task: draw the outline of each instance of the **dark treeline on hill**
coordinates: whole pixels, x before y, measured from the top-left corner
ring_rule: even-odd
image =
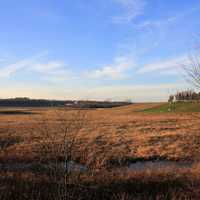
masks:
[[[65,101],[51,100],[37,99],[21,98],[12,98],[8,99],[0,99],[0,106],[5,107],[42,107],[59,106],[63,106],[65,105]]]
[[[21,98],[11,98],[7,99],[0,99],[0,107],[60,107],[79,108],[108,108],[121,106],[130,104],[130,102],[119,102],[101,101],[81,101],[63,100],[53,100],[39,99]]]

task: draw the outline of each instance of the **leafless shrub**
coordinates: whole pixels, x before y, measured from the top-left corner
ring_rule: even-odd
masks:
[[[186,80],[193,86],[198,89],[200,89],[200,58],[199,54],[196,56],[192,56],[191,55],[189,64],[184,66],[184,70],[186,75]]]
[[[88,187],[81,185],[81,175],[85,172],[92,174],[101,170],[105,167],[106,159],[107,155],[109,151],[110,147],[109,145],[104,145],[108,148],[103,151],[99,151],[97,140],[102,139],[104,134],[98,135],[92,139],[87,141],[83,139],[82,135],[84,127],[86,127],[88,123],[87,115],[86,111],[81,110],[71,111],[66,114],[66,111],[58,112],[54,113],[57,117],[57,122],[56,126],[51,126],[47,120],[43,119],[41,130],[41,133],[43,136],[39,143],[40,158],[39,162],[48,167],[47,168],[47,172],[51,182],[57,183],[57,195],[56,199],[75,199],[74,196],[75,195],[73,189],[69,189],[69,185],[75,185],[82,190]],[[79,164],[79,162],[83,163],[76,171],[76,169]]]
[[[56,112],[57,122],[56,126],[51,127],[50,123],[44,119],[42,125],[41,130],[42,134],[42,138],[39,143],[40,154],[40,158],[39,162],[46,166],[47,171],[50,182],[55,182],[57,185],[57,192],[58,194],[57,199],[66,199],[70,192],[71,196],[72,191],[67,191],[67,187],[68,183],[72,180],[71,178],[72,174],[73,174],[73,180],[77,182],[77,180],[80,176],[81,170],[74,175],[72,170],[68,169],[69,162],[74,160],[74,155],[77,150],[78,143],[82,128],[86,122],[86,116],[85,112],[79,111],[73,112],[66,116],[66,112],[60,111],[62,112]]]

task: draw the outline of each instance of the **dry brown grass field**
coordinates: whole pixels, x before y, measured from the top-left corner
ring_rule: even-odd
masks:
[[[23,108],[19,109],[7,108],[1,108],[0,117],[0,164],[1,169],[0,192],[0,199],[119,199],[123,200],[134,199],[200,199],[200,168],[198,163],[200,156],[200,113],[177,112],[163,113],[153,113],[141,112],[141,110],[162,105],[161,103],[150,103],[148,104],[132,104],[134,105],[109,109],[73,110],[61,108]],[[89,172],[70,175],[64,186],[64,196],[57,193],[57,179],[50,180],[48,174],[38,167],[37,163],[42,163],[63,162],[71,160],[87,167]],[[187,163],[190,167],[184,168],[180,168],[173,167],[144,169],[143,171],[125,170],[127,164],[134,163],[138,161],[142,162],[149,161],[172,161],[175,163]],[[66,138],[70,138],[72,146],[70,150],[70,154],[66,159],[65,152],[61,146]],[[33,166],[29,168],[23,167],[28,164]]]

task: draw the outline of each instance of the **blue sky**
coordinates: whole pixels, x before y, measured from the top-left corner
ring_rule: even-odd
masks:
[[[102,99],[124,100],[131,99],[135,101],[164,101],[170,93],[189,87],[184,80],[180,65],[189,63],[188,57],[199,42],[200,30],[200,0],[89,0],[76,0],[72,1],[66,0],[29,0],[7,0],[0,2],[0,22],[1,26],[0,37],[0,98],[20,96],[27,96],[35,98],[68,99]]]

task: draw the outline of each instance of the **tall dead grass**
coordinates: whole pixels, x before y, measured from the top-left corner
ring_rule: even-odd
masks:
[[[169,200],[173,200],[200,199],[200,169],[198,165],[194,166],[191,171],[187,170],[173,171],[166,170],[160,171],[130,172],[116,170],[108,166],[108,161],[112,159],[110,151],[115,152],[117,150],[109,145],[108,141],[103,140],[104,132],[98,134],[90,140],[85,140],[84,136],[85,132],[85,128],[89,122],[86,111],[75,111],[67,115],[63,112],[55,113],[57,116],[57,128],[51,126],[51,122],[44,118],[40,127],[42,135],[37,144],[40,155],[39,160],[35,161],[41,166],[45,166],[45,170],[41,171],[38,167],[37,173],[31,172],[0,172],[0,200],[11,200],[9,199],[23,200],[27,199],[34,200],[87,200],[130,200],[134,199],[141,200]],[[126,143],[127,139],[124,135],[119,135],[119,142],[125,146],[125,150],[118,158],[117,163],[122,163],[125,155],[132,150]],[[73,161],[77,163],[84,164],[87,168],[86,172],[69,170],[66,167],[69,161]],[[102,152],[97,148],[100,143],[104,143],[104,148]]]

